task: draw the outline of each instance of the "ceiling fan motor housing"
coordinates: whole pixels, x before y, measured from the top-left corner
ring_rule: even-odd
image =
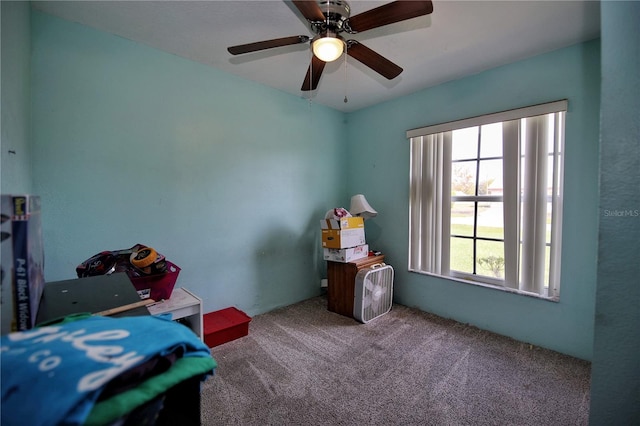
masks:
[[[347,30],[348,25],[346,22],[350,15],[350,6],[345,0],[319,0],[318,4],[322,12],[325,17],[324,21],[311,22],[312,30],[317,34],[321,34],[328,30],[336,33]]]

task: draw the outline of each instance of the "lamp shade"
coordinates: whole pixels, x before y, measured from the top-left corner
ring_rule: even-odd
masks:
[[[363,194],[358,194],[351,197],[351,201],[350,208],[349,212],[354,216],[358,216],[362,217],[366,219],[374,217],[377,215],[377,211],[370,206]]]

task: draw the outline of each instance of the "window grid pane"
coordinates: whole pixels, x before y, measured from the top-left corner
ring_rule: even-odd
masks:
[[[473,239],[453,237],[452,235],[451,240],[451,246],[450,269],[453,271],[465,272],[466,273],[473,274],[474,270],[473,253],[474,246],[473,245]]]
[[[495,241],[477,240],[477,257],[476,261],[477,269],[477,274],[502,279],[504,278],[504,241]]]
[[[475,202],[452,202],[450,231],[451,235],[464,236],[472,237],[473,235],[474,224]]]
[[[460,195],[476,195],[477,160],[468,161],[468,160],[453,162],[452,165],[452,169],[451,192],[453,196]]]

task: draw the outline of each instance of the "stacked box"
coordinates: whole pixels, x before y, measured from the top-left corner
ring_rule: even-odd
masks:
[[[350,248],[342,249],[324,248],[323,250],[324,260],[337,262],[348,263],[358,259],[363,258],[368,256],[368,244],[362,245]]]
[[[350,262],[360,258],[367,257],[368,253],[368,247],[366,244],[364,224],[364,219],[360,217],[349,217],[338,219],[325,219],[321,220],[322,243],[325,260],[341,262]]]
[[[1,244],[2,286],[2,333],[27,330],[34,327],[41,296],[44,288],[44,256],[41,220],[40,197],[31,195],[3,195],[1,197],[1,213],[2,217],[1,230],[2,240]]]

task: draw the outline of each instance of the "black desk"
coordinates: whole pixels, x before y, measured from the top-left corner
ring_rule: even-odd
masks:
[[[126,273],[113,274],[46,283],[39,307],[36,324],[55,320],[72,314],[89,312],[94,313],[100,312],[140,301],[140,297],[128,277]],[[195,376],[182,382],[167,390],[163,408],[156,421],[157,426],[190,425],[200,425],[200,376]],[[148,309],[144,306],[113,315],[111,317],[150,315]]]
[[[87,312],[95,313],[133,303],[139,302],[140,298],[138,294],[126,273],[118,273],[110,275],[106,275],[60,281],[46,283],[44,289],[36,319],[36,324],[61,318],[71,314]],[[113,317],[150,315],[148,309],[143,306],[128,311],[113,315]]]

